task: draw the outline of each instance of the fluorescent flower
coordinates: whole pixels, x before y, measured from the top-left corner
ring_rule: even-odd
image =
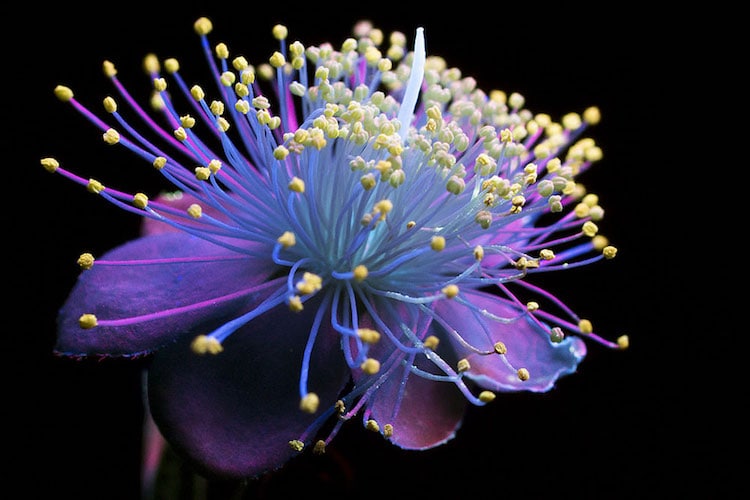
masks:
[[[81,275],[59,314],[58,355],[74,357],[151,357],[148,367],[149,409],[168,443],[204,473],[227,477],[252,477],[281,466],[299,452],[323,453],[344,422],[355,417],[399,448],[425,450],[454,439],[468,404],[484,406],[506,391],[548,392],[560,377],[574,372],[586,353],[585,340],[616,348],[627,347],[626,336],[610,342],[596,334],[589,320],[578,317],[562,300],[532,283],[535,274],[572,269],[616,256],[616,250],[597,230],[604,213],[597,196],[587,192],[575,178],[603,156],[597,144],[581,133],[601,118],[595,107],[554,119],[528,110],[521,94],[479,90],[475,80],[426,52],[423,31],[418,27],[412,49],[407,48],[405,34],[394,32],[387,41],[381,31],[362,21],[340,46],[287,43],[287,29],[279,24],[271,30],[281,46],[266,62],[253,66],[242,56],[231,57],[225,44],[210,45],[211,22],[204,17],[194,23],[216,84],[211,90],[185,83],[177,60],[147,56],[145,66],[155,87],[150,111],[138,104],[118,80],[113,63],[103,63],[117,96],[104,99],[104,119],[79,102],[68,87],[58,86],[54,93],[98,127],[105,143],[131,152],[138,161],[158,170],[172,187],[162,194],[126,193],[74,174],[52,157],[40,163],[114,204],[145,219],[142,236],[100,256],[81,255]],[[128,121],[118,110],[121,105],[143,122]]]

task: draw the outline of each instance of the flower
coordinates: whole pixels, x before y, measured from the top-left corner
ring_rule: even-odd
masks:
[[[210,46],[211,21],[201,17],[194,25],[217,85],[212,94],[183,80],[178,61],[147,56],[144,65],[154,85],[153,113],[140,106],[118,79],[116,67],[108,61],[102,66],[128,110],[145,124],[137,129],[112,96],[105,99],[106,121],[79,102],[68,87],[58,86],[54,92],[100,129],[105,144],[126,149],[161,173],[173,190],[155,195],[117,191],[65,169],[56,158],[43,158],[40,164],[143,219],[143,235],[98,257],[83,253],[78,262],[83,271],[60,312],[56,354],[71,357],[148,357],[148,406],[161,432],[177,452],[206,474],[250,478],[279,467],[305,448],[322,454],[345,421],[361,415],[364,425],[403,449],[424,450],[443,444],[456,436],[468,404],[484,406],[506,391],[548,392],[560,377],[574,372],[586,353],[585,339],[613,348],[627,348],[627,336],[609,342],[553,294],[530,282],[537,273],[572,269],[616,256],[616,250],[597,230],[604,213],[595,194],[587,192],[575,178],[603,156],[599,147],[582,133],[601,118],[595,106],[555,121],[547,114],[531,114],[520,93],[486,92],[439,57],[426,55],[423,29],[417,28],[413,51],[407,51],[405,34],[394,32],[386,50],[382,31],[363,21],[338,48],[287,43],[287,28],[278,24],[272,31],[281,46],[266,62],[253,67],[243,56],[230,57],[227,45]]]

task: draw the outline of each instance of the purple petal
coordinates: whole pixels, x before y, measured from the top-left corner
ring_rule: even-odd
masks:
[[[327,327],[318,332],[310,368],[309,389],[320,397],[320,411],[314,416],[300,410],[299,380],[303,353],[311,325],[315,307],[308,302],[301,313],[291,313],[284,305],[269,311],[233,334],[224,343],[224,351],[216,355],[197,355],[190,351],[189,342],[183,341],[155,353],[148,380],[149,402],[154,419],[167,440],[200,470],[211,475],[230,477],[251,477],[279,467],[295,455],[289,444],[290,440],[297,439],[314,421],[322,409],[334,404],[349,377],[349,371],[341,354],[339,335]]]
[[[170,232],[136,239],[101,256],[100,261],[120,261],[146,259],[167,259],[179,257],[214,257],[226,259],[200,262],[141,265],[96,265],[82,273],[60,312],[58,319],[58,340],[55,349],[58,354],[75,356],[96,355],[136,355],[150,352],[182,335],[191,336],[192,332],[210,330],[224,322],[225,317],[250,308],[265,298],[265,293],[240,293],[263,282],[272,272],[265,263],[253,258],[244,256],[185,233]],[[78,324],[82,314],[94,314],[100,325],[85,330]],[[189,306],[225,296],[235,294],[226,300],[210,302],[200,307]],[[152,315],[141,320],[128,322],[127,318]],[[107,320],[123,320],[123,324],[107,325]],[[181,307],[171,315],[164,313]]]
[[[496,391],[521,391],[544,392],[551,389],[559,377],[574,372],[586,353],[585,343],[577,337],[568,337],[560,343],[551,342],[549,334],[524,315],[509,323],[501,323],[481,316],[456,301],[441,301],[436,308],[437,312],[449,320],[452,325],[466,341],[482,350],[492,351],[494,342],[502,341],[507,347],[506,358],[511,366],[506,365],[498,354],[482,355],[471,352],[454,340],[455,349],[470,362],[471,370],[465,374],[484,388]],[[518,317],[521,310],[498,296],[480,292],[462,292],[463,296],[480,310],[484,309],[499,317]],[[527,368],[531,377],[523,382],[517,376],[518,368]]]
[[[386,378],[369,397],[365,419],[374,419],[382,429],[385,424],[391,424],[393,428],[392,443],[404,449],[423,450],[443,444],[453,438],[462,421],[467,403],[466,399],[453,383],[428,380],[409,372],[409,366],[404,366],[399,360]],[[389,326],[391,330],[397,332],[401,331],[399,324],[403,322],[414,330],[418,329],[416,325],[426,325],[430,322],[414,308],[405,304],[394,304],[391,308],[381,307],[379,311],[381,317]],[[385,360],[391,355],[403,357],[401,353],[395,352],[388,340],[382,339],[369,353],[382,361],[382,366],[386,366]],[[415,360],[416,366],[427,371],[435,372],[431,363],[421,354]],[[365,316],[362,320],[362,325],[371,327],[369,317]],[[431,325],[422,336],[433,334]],[[445,361],[454,362],[452,357]]]

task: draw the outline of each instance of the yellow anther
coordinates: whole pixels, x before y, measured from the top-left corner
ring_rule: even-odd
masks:
[[[292,191],[299,193],[304,193],[305,189],[305,184],[303,180],[295,176],[290,181],[288,184],[288,188]]]
[[[441,251],[445,249],[446,243],[445,238],[442,236],[433,236],[431,240],[430,246],[432,250],[437,251]]]
[[[495,343],[493,347],[496,353],[502,355],[506,354],[507,352],[507,348],[506,346],[503,342],[499,341]]]
[[[461,194],[465,189],[465,181],[461,178],[453,174],[448,180],[446,184],[446,190],[452,194],[457,195]]]
[[[92,193],[97,194],[98,194],[104,190],[105,188],[100,182],[94,179],[89,179],[87,186],[87,190]]]
[[[180,141],[185,141],[187,138],[187,134],[186,130],[182,127],[179,127],[173,131],[173,133],[174,137]]]
[[[225,108],[224,104],[223,102],[214,100],[215,101],[212,101],[209,107],[213,115],[218,116],[219,116],[223,115]]]
[[[366,423],[366,429],[375,432],[379,432],[380,429],[378,424],[375,420],[371,419],[368,419]]]
[[[217,159],[212,159],[208,164],[207,166],[211,172],[215,174],[216,173],[221,169],[222,165],[221,161]]]
[[[380,214],[380,220],[385,219],[386,215],[392,210],[393,206],[392,202],[387,199],[383,199],[376,203],[374,207],[374,211]]]
[[[319,405],[319,398],[317,394],[312,392],[309,392],[301,399],[300,404],[300,409],[305,412],[311,414],[315,413],[318,409]]]
[[[168,160],[164,157],[160,156],[159,157],[155,157],[152,163],[152,164],[157,170],[161,170],[166,164]]]
[[[368,375],[372,375],[377,374],[380,370],[380,363],[378,360],[371,358],[367,358],[360,366],[363,372]]]
[[[629,338],[626,334],[621,336],[617,338],[617,343],[620,349],[627,349],[629,346]]]
[[[120,136],[118,132],[114,129],[110,128],[102,135],[103,141],[109,145],[113,145],[117,144],[120,140]]]
[[[540,258],[544,260],[551,260],[555,258],[555,255],[553,251],[549,249],[542,249],[540,252]]]
[[[585,159],[590,162],[600,161],[603,157],[603,153],[602,149],[597,146],[595,146],[585,150],[584,155]]]
[[[304,295],[308,295],[314,293],[322,288],[322,278],[314,273],[306,272],[303,275],[303,279],[296,283],[296,287],[298,291]]]
[[[593,332],[593,327],[591,321],[587,319],[581,319],[578,323],[578,327],[581,333],[585,334],[589,334]]]
[[[589,123],[587,124],[595,125],[599,123],[601,119],[601,114],[599,108],[593,106],[586,109],[583,113],[583,118],[584,122]]]
[[[594,223],[590,221],[586,221],[582,226],[582,230],[583,234],[589,237],[594,237],[598,231],[598,226]]]
[[[364,280],[368,275],[368,270],[366,266],[364,265],[359,265],[354,268],[353,273],[354,279],[358,282],[360,282]]]
[[[215,355],[220,353],[223,351],[223,347],[219,341],[219,340],[214,337],[203,335],[197,335],[191,343],[191,349],[194,353],[202,355],[205,354],[210,354]]]
[[[290,153],[289,149],[283,146],[279,146],[274,149],[273,154],[273,155],[276,160],[281,160],[279,161],[286,159]]]
[[[317,455],[321,455],[325,453],[326,449],[326,444],[324,440],[317,440],[313,448],[313,454]]]
[[[116,76],[117,72],[116,68],[112,62],[107,60],[105,60],[102,65],[103,73],[109,78]]]
[[[224,118],[223,117],[219,117],[218,119],[217,117],[217,126],[221,132],[227,132],[227,131],[230,127],[230,125],[228,121]],[[270,128],[274,128],[276,127],[272,127]]]
[[[594,221],[598,221],[603,219],[604,215],[604,210],[601,206],[597,205],[590,207],[589,213],[589,217]]]
[[[86,270],[90,269],[93,267],[95,259],[91,253],[83,253],[78,257],[77,263],[81,269]]]
[[[341,400],[340,399],[335,402],[334,407],[336,411],[339,415],[343,415],[346,411],[346,407],[345,403]]]
[[[94,327],[98,324],[96,316],[93,314],[84,314],[79,317],[79,326],[84,329],[90,329]]]
[[[167,83],[165,79],[163,78],[155,78],[153,81],[154,88],[157,92],[161,92],[166,90],[167,88]]]
[[[205,93],[202,88],[198,85],[194,85],[190,90],[191,95],[196,101],[200,101],[204,99],[205,97]]]
[[[211,21],[205,17],[201,17],[195,21],[194,25],[194,29],[197,34],[203,36],[208,34],[212,31],[213,27]]]
[[[211,170],[209,168],[205,167],[199,167],[195,168],[195,176],[198,180],[205,181],[209,179],[211,174]]]
[[[484,258],[484,250],[482,246],[478,245],[474,248],[473,253],[475,260],[480,261]]]
[[[603,251],[603,249],[609,245],[609,240],[604,236],[598,234],[592,238],[592,244],[595,250],[599,251]]]
[[[378,342],[381,338],[381,334],[377,331],[372,329],[366,328],[359,328],[357,331],[357,336],[364,342],[368,344],[374,344]]]
[[[613,246],[610,245],[603,247],[602,252],[603,256],[607,259],[611,259],[615,257],[617,253],[617,248]]]
[[[484,229],[489,228],[492,222],[493,217],[491,212],[484,210],[482,210],[477,213],[475,217],[475,221]]]
[[[515,268],[519,270],[524,270],[528,268],[529,267],[529,263],[530,261],[525,257],[519,257],[514,263]]]
[[[538,310],[540,306],[539,305],[537,302],[533,301],[529,301],[526,305],[527,310],[531,312]]]
[[[188,214],[192,217],[196,219],[198,219],[202,217],[202,208],[200,205],[196,204],[191,204],[186,210]]]
[[[113,98],[108,96],[103,101],[103,105],[105,109],[108,113],[115,113],[117,110],[117,106],[116,102]]]
[[[457,366],[457,371],[460,373],[465,372],[471,369],[471,366],[469,362],[466,358],[463,358],[458,361]]]
[[[454,284],[450,284],[445,287],[441,290],[444,295],[449,299],[455,298],[459,293],[459,288],[458,286]]]
[[[575,130],[579,128],[582,124],[581,118],[578,113],[571,112],[566,114],[562,117],[562,123],[563,127],[567,130]]]
[[[439,338],[433,335],[430,335],[425,338],[423,342],[424,347],[428,349],[435,350],[439,344]]]
[[[272,54],[272,55],[269,59],[269,63],[270,63],[272,67],[277,68],[283,67],[286,62],[284,55],[277,51]]]
[[[48,172],[53,173],[59,168],[59,162],[54,158],[48,157],[46,158],[42,158],[40,161],[41,164]]]
[[[304,308],[303,304],[300,297],[295,295],[288,299],[288,306],[291,311],[296,313],[301,312]]]
[[[294,246],[296,242],[295,234],[289,231],[285,231],[279,238],[278,236],[277,242],[281,244],[284,248],[288,248]]]
[[[416,226],[416,222],[414,221],[408,221],[406,225],[407,230],[408,229],[411,229]]]
[[[133,197],[133,205],[137,207],[137,208],[144,209],[148,206],[148,197],[143,193],[136,193]]]
[[[529,380],[530,376],[529,371],[525,368],[519,368],[517,371],[517,375],[520,381],[525,381]]]
[[[599,202],[599,196],[593,193],[588,193],[582,198],[581,202],[586,204],[587,206],[592,207],[596,206]]]
[[[487,403],[491,402],[496,398],[496,394],[490,391],[485,390],[480,393],[478,397],[481,402]]]
[[[156,73],[160,71],[160,64],[156,55],[152,53],[145,55],[143,62],[143,68],[146,73],[151,74]]]
[[[216,56],[220,59],[227,59],[229,56],[229,51],[227,45],[224,43],[218,43],[215,47],[215,52]]]
[[[391,424],[385,424],[383,430],[383,435],[385,438],[389,438],[393,436],[393,425]]]
[[[579,218],[583,218],[588,216],[590,211],[590,206],[585,203],[582,202],[577,204],[574,210],[575,215]]]
[[[164,66],[167,73],[172,74],[178,72],[180,67],[179,64],[178,60],[175,58],[169,58],[165,60],[164,61]]]
[[[276,24],[272,29],[272,33],[274,37],[278,40],[283,40],[287,38],[288,34],[288,30],[286,26],[280,24]]]
[[[299,440],[292,440],[288,442],[288,443],[291,449],[297,452],[301,452],[304,448],[304,446],[305,446],[303,442]]]

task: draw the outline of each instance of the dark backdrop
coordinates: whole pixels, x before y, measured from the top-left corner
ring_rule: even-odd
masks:
[[[70,85],[81,100],[96,107],[111,88],[99,69],[103,58],[115,61],[123,81],[144,92],[150,87],[139,67],[144,54],[153,51],[163,57],[177,56],[186,72],[204,65],[192,22],[203,14],[214,20],[213,42],[223,41],[256,63],[277,48],[269,30],[276,22],[288,25],[291,41],[341,43],[356,20],[368,18],[385,31],[401,30],[411,39],[416,26],[425,26],[427,50],[478,79],[480,88],[522,92],[530,109],[558,117],[594,104],[601,108],[604,120],[590,133],[604,149],[604,158],[584,179],[600,196],[607,215],[600,225],[620,251],[616,260],[577,271],[580,281],[560,280],[557,290],[607,337],[629,334],[632,348],[620,353],[592,345],[578,373],[562,380],[551,393],[501,395],[491,406],[470,409],[455,440],[426,452],[402,452],[352,422],[343,429],[323,458],[305,455],[281,471],[249,484],[245,498],[284,498],[282,494],[369,497],[446,494],[456,498],[671,498],[690,490],[735,493],[718,452],[726,445],[692,420],[695,407],[682,404],[689,369],[673,368],[692,354],[684,335],[692,320],[663,301],[691,290],[687,277],[677,269],[664,228],[681,220],[668,217],[669,170],[679,167],[662,159],[659,148],[660,110],[670,101],[673,87],[667,83],[679,47],[656,36],[663,21],[616,6],[547,8],[536,5],[419,7],[407,12],[382,2],[351,10],[338,5],[273,9],[231,4],[195,7],[184,3],[162,8],[120,4],[119,8],[31,7],[6,22],[18,26],[19,34],[5,44],[12,57],[6,71],[5,145],[13,160],[4,166],[17,201],[5,203],[14,213],[6,263],[16,280],[5,284],[14,302],[5,314],[16,320],[6,342],[11,424],[7,429],[12,465],[3,484],[24,491],[18,498],[138,498],[142,412],[140,388],[142,362],[77,362],[52,357],[56,313],[79,273],[74,261],[84,248],[98,254],[137,235],[139,221],[59,177],[49,176],[38,164],[47,154],[76,160],[76,171],[131,190],[151,181],[126,153],[107,151],[90,125],[51,95],[56,83]],[[216,498],[230,497],[231,484],[213,488]]]

